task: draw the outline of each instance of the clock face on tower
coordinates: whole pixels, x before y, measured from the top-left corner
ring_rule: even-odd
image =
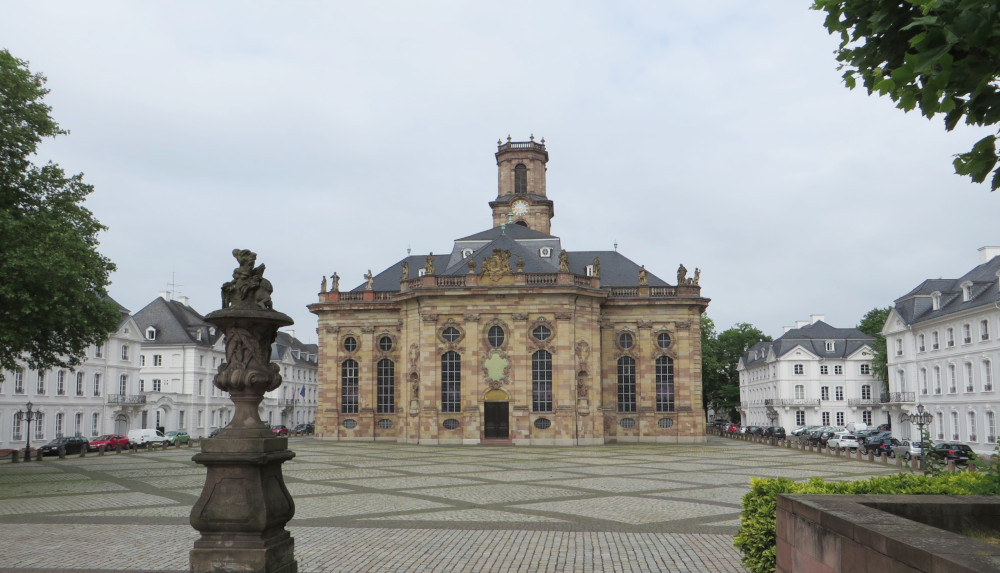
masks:
[[[521,200],[517,200],[512,203],[512,212],[516,215],[523,215],[527,212],[528,208],[528,202]]]

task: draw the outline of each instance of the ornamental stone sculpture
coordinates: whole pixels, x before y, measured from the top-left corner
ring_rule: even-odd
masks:
[[[236,249],[232,252],[240,265],[233,271],[233,280],[222,286],[223,308],[207,315],[204,320],[217,326],[225,337],[226,357],[213,381],[215,386],[228,393],[235,406],[234,418],[216,437],[202,440],[202,451],[192,459],[208,468],[204,488],[190,515],[191,525],[202,534],[190,553],[191,572],[212,573],[236,571],[243,573],[297,573],[293,539],[284,526],[294,515],[294,503],[283,481],[280,465],[296,455],[287,448],[287,438],[275,436],[260,417],[258,409],[265,392],[277,389],[282,383],[279,366],[270,362],[271,348],[279,328],[294,324],[290,317],[273,309],[271,303],[272,284],[263,278],[264,264],[254,268],[256,256],[252,251]]]

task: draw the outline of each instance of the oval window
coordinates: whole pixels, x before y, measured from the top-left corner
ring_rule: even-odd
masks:
[[[636,421],[632,418],[624,418],[619,421],[619,425],[623,428],[628,429],[635,427]]]
[[[442,338],[446,341],[450,343],[455,342],[462,336],[460,332],[456,327],[449,326],[442,331]]]
[[[505,334],[502,328],[499,326],[493,325],[488,332],[488,341],[491,347],[498,348],[503,345],[505,338]]]
[[[379,340],[379,347],[381,351],[385,352],[389,352],[393,347],[392,338],[388,336],[382,336]]]
[[[381,419],[376,423],[380,429],[391,429],[393,425],[392,420],[388,419]]]
[[[451,418],[444,420],[442,424],[444,428],[449,430],[453,430],[457,429],[460,425],[459,421],[456,419]]]
[[[671,339],[669,333],[662,332],[657,335],[657,345],[662,349],[667,349],[671,344]]]
[[[534,338],[540,341],[544,341],[551,337],[551,331],[548,327],[543,325],[539,325],[531,332]]]
[[[546,418],[539,418],[534,421],[534,426],[536,429],[543,430],[548,429],[551,425],[551,421]]]
[[[350,352],[354,352],[357,348],[357,341],[353,336],[349,336],[344,339],[344,349]]]
[[[344,420],[343,424],[344,428],[349,429],[355,429],[357,426],[357,421],[353,419],[346,419],[348,420]]]
[[[674,423],[672,419],[668,418],[662,418],[657,421],[659,427],[666,429],[672,427]]]
[[[623,349],[630,349],[634,343],[634,339],[631,333],[626,332],[622,332],[619,336],[618,340],[619,346]]]

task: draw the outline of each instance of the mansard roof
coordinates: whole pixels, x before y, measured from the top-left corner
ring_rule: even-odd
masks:
[[[927,279],[905,295],[895,300],[895,312],[906,324],[910,325],[981,307],[985,307],[1000,302],[1000,287],[997,274],[1000,269],[1000,257],[995,257],[990,260],[977,266],[961,277],[954,279]],[[969,300],[964,300],[963,287],[966,283],[971,285],[971,296]],[[933,293],[940,293],[939,308],[933,309]]]
[[[212,346],[222,334],[214,326],[206,322],[203,316],[192,308],[179,301],[173,300],[167,300],[162,297],[158,297],[132,317],[142,332],[152,325],[157,331],[155,341],[146,341],[150,343],[167,345],[176,344],[191,344],[201,346]]]
[[[318,357],[318,345],[314,344],[305,344],[300,341],[287,332],[282,331],[278,331],[275,341],[272,345],[271,361],[280,361],[288,354],[296,364],[316,366]]]
[[[435,276],[464,275],[469,274],[469,258],[476,260],[476,273],[481,272],[483,261],[492,256],[495,249],[510,251],[510,262],[511,272],[517,272],[517,263],[519,259],[524,262],[523,273],[555,273],[559,271],[559,255],[562,249],[560,238],[533,230],[523,226],[514,224],[493,228],[456,240],[450,254],[434,255]],[[595,258],[599,258],[601,285],[609,287],[637,286],[641,266],[616,251],[568,251],[570,274],[586,275],[588,266],[593,264]],[[373,276],[373,290],[398,292],[404,261],[408,264],[409,278],[417,278],[419,269],[426,267],[426,255],[410,255]],[[649,286],[669,286],[668,283],[647,270],[647,282]],[[351,290],[357,292],[365,290],[365,282]]]
[[[820,320],[802,327],[788,330],[780,337],[771,342],[759,342],[745,352],[741,361],[745,367],[757,366],[765,362],[770,352],[778,359],[796,348],[801,347],[819,357],[829,359],[845,359],[863,347],[872,345],[874,338],[855,328],[836,328]],[[827,351],[826,342],[834,342],[834,351]]]

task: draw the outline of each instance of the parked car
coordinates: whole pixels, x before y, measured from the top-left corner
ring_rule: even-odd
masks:
[[[891,431],[891,423],[884,423],[879,425],[878,425],[876,429],[879,430],[887,430]]]
[[[915,441],[902,440],[899,446],[893,446],[893,452],[895,456],[900,456],[908,461],[916,457],[920,457],[923,451],[922,442],[914,440]]]
[[[221,430],[221,428],[220,427],[216,427],[212,429],[208,435],[208,438],[213,438],[217,436]]]
[[[167,432],[165,436],[168,443],[172,445],[187,444],[190,440],[190,436],[188,432],[184,430],[173,430]]]
[[[764,436],[778,438],[782,439],[786,437],[786,432],[784,428],[779,426],[772,426],[764,428]]]
[[[894,448],[902,444],[898,439],[890,437],[886,437],[875,440],[867,440],[862,446],[863,453],[873,452],[877,457],[884,453],[889,457],[894,457]]]
[[[883,439],[891,437],[891,432],[884,430],[872,430],[864,436],[859,436],[859,441],[861,441],[863,445],[869,443],[877,442]]]
[[[827,444],[830,448],[851,449],[858,449],[860,446],[857,436],[853,434],[844,432],[838,432],[828,439]]]
[[[288,436],[289,432],[288,428],[284,425],[271,425],[271,429],[274,434],[278,436]]]
[[[929,454],[946,462],[953,461],[958,465],[963,465],[967,464],[969,460],[974,458],[975,455],[969,445],[953,442],[941,443],[936,444]]]
[[[73,437],[65,437],[57,438],[40,447],[39,450],[43,455],[57,455],[60,447],[64,448],[66,454],[78,454],[82,451],[88,448],[89,441],[85,437],[75,436]]]
[[[295,426],[293,430],[294,432],[299,433],[311,434],[314,433],[314,424],[310,423],[303,423]]]
[[[801,426],[801,427],[797,428],[791,432],[792,435],[797,437],[805,433],[811,432],[813,430],[818,428],[820,426],[812,425]]]
[[[90,451],[96,451],[103,445],[106,450],[113,450],[118,446],[127,447],[129,443],[129,439],[125,436],[121,434],[108,434],[96,437],[89,440],[88,449]]]
[[[141,447],[155,443],[162,445],[166,442],[166,436],[158,430],[147,428],[145,429],[134,429],[128,431],[128,438],[131,444]]]

